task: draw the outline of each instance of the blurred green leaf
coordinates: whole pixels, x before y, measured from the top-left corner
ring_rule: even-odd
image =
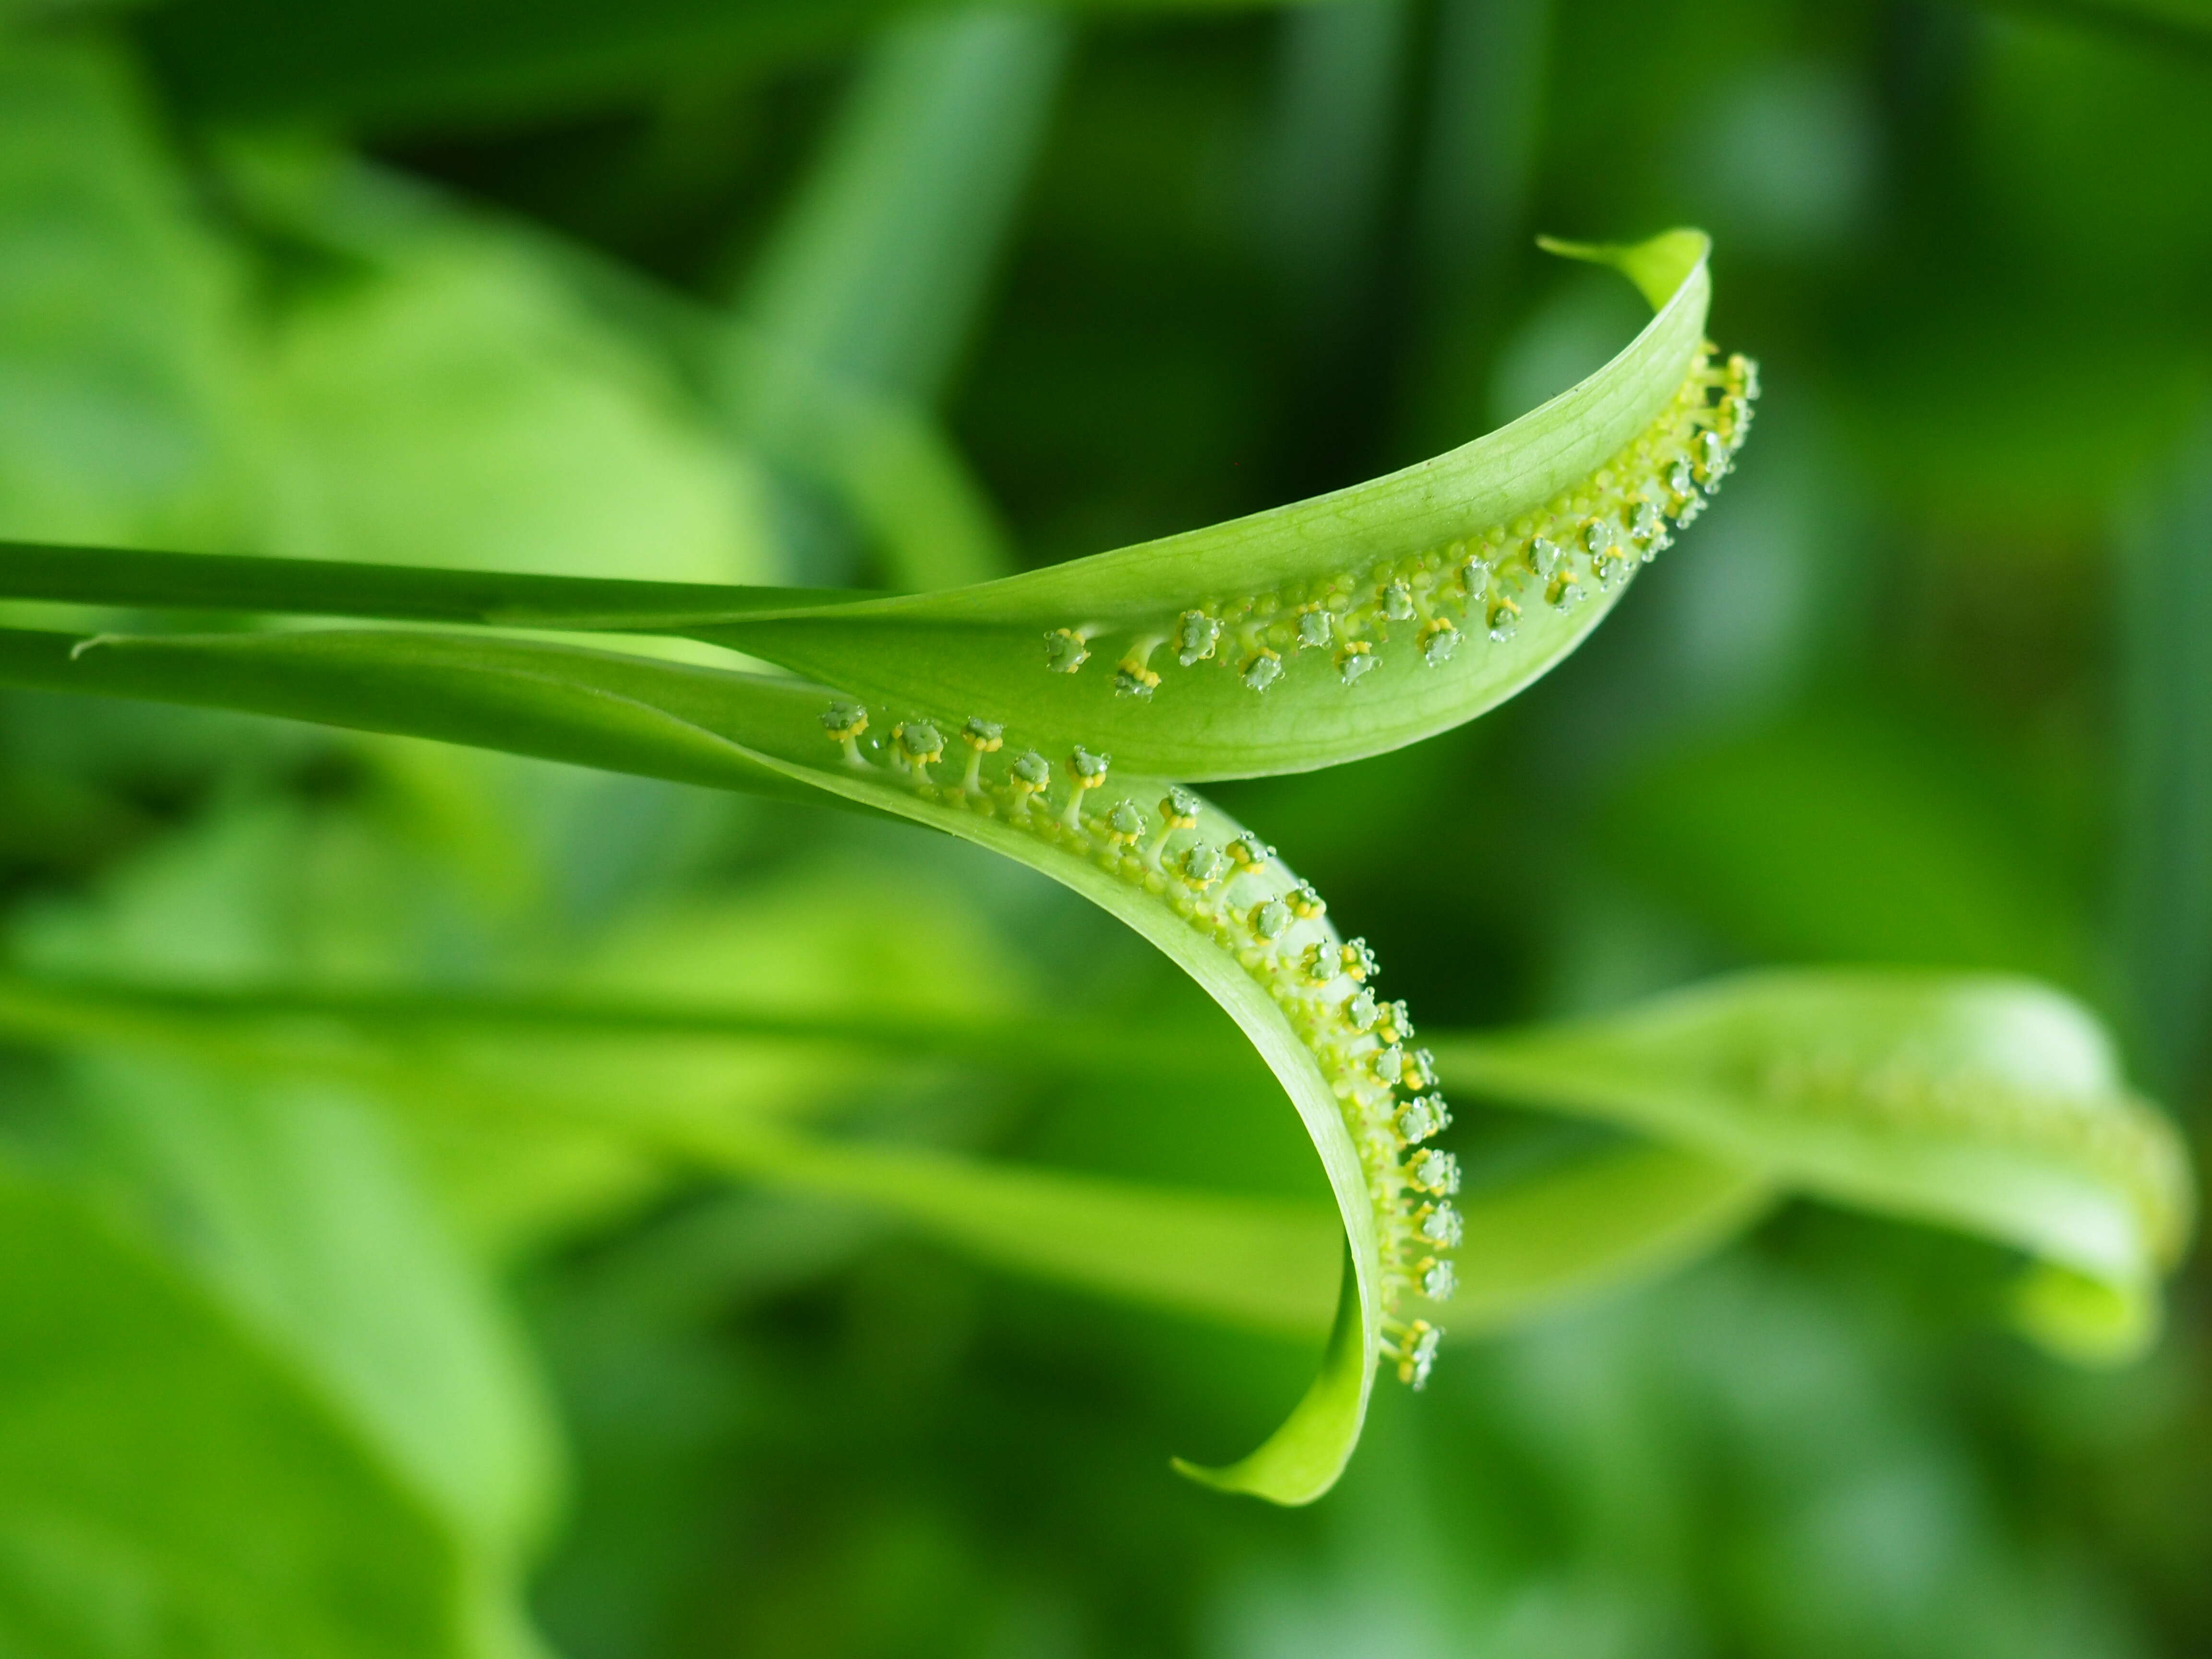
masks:
[[[307,392],[370,429],[404,465],[394,501],[363,490],[342,450],[317,451],[320,427],[303,434],[322,493],[285,507],[325,537],[308,551],[333,552],[330,536],[351,536],[364,556],[386,551],[372,532],[404,512],[439,546],[473,535],[516,550],[508,568],[574,571],[586,530],[638,575],[705,580],[754,579],[765,573],[765,510],[777,523],[776,565],[806,567],[811,551],[793,522],[811,502],[770,488],[774,469],[823,495],[871,538],[895,575],[921,584],[981,580],[1005,568],[1004,532],[982,489],[926,407],[726,311],[690,299],[567,240],[322,147],[267,140],[226,145],[222,180],[262,231],[316,274],[273,326],[274,374],[290,371],[299,340],[349,346],[351,329],[374,325],[404,349],[398,374],[373,352],[310,356]],[[416,483],[446,483],[468,512],[439,518]],[[631,517],[609,522],[636,471],[667,498],[628,501]],[[555,523],[544,548],[528,551],[521,525],[531,514]],[[906,332],[957,325],[957,318],[916,313]],[[1013,77],[1045,67],[1014,52]],[[949,206],[945,235],[972,230]],[[963,54],[946,66],[958,91]]]
[[[255,1078],[307,1079],[395,1103],[404,1146],[387,1152],[417,1171],[456,1230],[483,1255],[505,1264],[647,1206],[684,1178],[684,1160],[670,1152],[726,1123],[799,1122],[864,1095],[895,1111],[932,1085],[950,1057],[1004,1056],[1008,1023],[1035,1041],[1038,1075],[1106,1054],[1115,1033],[1033,1014],[1004,950],[958,885],[899,879],[899,866],[830,854],[715,900],[634,910],[599,937],[547,951],[533,928],[513,969],[538,995],[289,996],[270,988],[327,977],[410,983],[447,960],[437,948],[454,920],[431,860],[389,845],[388,826],[344,804],[304,810],[262,804],[218,815],[111,875],[94,895],[34,906],[10,931],[18,958],[49,975],[137,981],[142,988],[117,1003],[82,992],[57,1006],[18,984],[11,994],[23,1029],[101,1034],[210,1062],[230,1053],[210,1020],[242,1011],[234,991],[198,1000],[178,986],[253,984]],[[198,1202],[199,1164],[261,1146],[259,1096],[225,1103],[186,1089],[174,1113],[209,1133],[159,1133],[156,1079],[91,1096],[134,1148],[142,1185],[179,1187],[173,1208]],[[871,1011],[862,1036],[819,1011],[854,1001]],[[165,1176],[161,1148],[207,1153]],[[1211,1046],[1201,1064],[1241,1057]],[[223,1235],[216,1216],[197,1236]],[[341,1109],[319,1096],[302,1108]],[[230,1184],[252,1188],[252,1168]]]
[[[10,253],[0,270],[0,425],[11,435],[0,471],[0,528],[24,536],[257,546],[283,553],[550,568],[626,565],[641,575],[744,581],[773,573],[758,468],[717,441],[709,416],[635,338],[594,317],[540,250],[487,222],[350,186],[354,174],[330,164],[232,167],[228,180],[270,222],[312,240],[279,274],[264,270],[196,207],[193,181],[161,147],[125,58],[99,41],[21,40],[9,45],[0,100],[10,114],[0,154],[0,221]],[[250,306],[252,277],[283,298]]]
[[[2107,1288],[2105,1304],[2051,1293],[2030,1297],[2039,1336],[2076,1310],[2087,1320],[2072,1346],[2096,1350],[2124,1333],[2131,1352],[2153,1332],[2159,1275],[2178,1261],[2192,1225],[2194,1184],[2179,1138],[2160,1115],[2127,1091],[2101,1026],[2070,999],[2028,981],[1905,972],[1771,970],[1703,985],[1609,1016],[1499,1036],[1454,1037],[1437,1042],[1438,1071],[1455,1087],[1621,1125],[1840,1202],[1960,1228],[2020,1247]],[[2115,1322],[2113,1302],[2144,1310]]]
[[[16,536],[234,546],[249,529],[234,474],[245,441],[250,388],[239,365],[240,271],[190,210],[188,186],[166,154],[128,66],[94,44],[17,38],[11,29],[0,60],[0,530]]]
[[[1662,1143],[1605,1147],[1506,1184],[1470,1191],[1459,1200],[1468,1231],[1457,1254],[1458,1288],[1449,1302],[1435,1307],[1431,1314],[1455,1341],[1487,1336],[1590,1294],[1655,1278],[1724,1246],[1764,1216],[1777,1197],[1766,1172]]]
[[[2136,46],[2189,58],[2212,58],[2212,6],[2201,0],[1990,0],[2001,9],[2049,16],[2054,20],[2112,34]]]
[[[82,1071],[79,1084],[100,1125],[102,1170],[126,1177],[140,1200],[178,1232],[181,1254],[268,1343],[325,1391],[334,1415],[348,1421],[477,1556],[487,1582],[509,1589],[551,1519],[559,1483],[554,1428],[520,1342],[476,1267],[459,1253],[380,1119],[329,1087],[200,1088],[174,1068],[111,1062]]]
[[[887,33],[872,49],[796,198],[744,280],[738,310],[763,337],[854,382],[913,403],[937,398],[973,328],[1041,139],[1066,49],[1066,29],[1058,20],[1035,13],[984,11],[907,24]]]
[[[806,180],[746,277],[721,380],[742,432],[784,465],[838,487],[878,545],[891,586],[921,590],[986,580],[1011,568],[1003,533],[980,493],[944,488],[963,476],[956,466],[917,466],[915,442],[887,423],[849,431],[844,443],[823,443],[820,384],[837,384],[912,413],[913,424],[942,442],[921,413],[939,394],[975,323],[1042,133],[1067,41],[1055,20],[1010,13],[981,13],[913,23],[890,31],[872,52]]]
[[[166,81],[195,113],[229,119],[319,119],[378,128],[446,127],[603,106],[708,68],[736,74],[834,52],[905,17],[952,9],[945,0],[652,0],[613,11],[567,0],[526,9],[513,0],[473,0],[440,7],[427,0],[356,1],[319,9],[314,27],[276,0],[183,0],[154,9],[139,27]],[[2042,11],[2169,50],[2203,52],[2212,28],[2199,0],[2006,0],[2016,9]],[[1252,0],[1066,0],[1066,9],[1111,12],[1234,9]]]
[[[1006,537],[988,500],[941,428],[927,413],[829,372],[732,323],[709,349],[715,380],[734,431],[774,463],[829,492],[878,548],[886,574],[908,582],[977,580],[998,573],[1009,562]]]
[[[923,1149],[748,1133],[716,1146],[716,1169],[802,1192],[856,1201],[902,1218],[977,1259],[1020,1274],[1248,1328],[1311,1340],[1330,1326],[1343,1252],[1343,1226],[1330,1209],[1306,1202],[1161,1188],[1044,1169],[985,1163]],[[1323,1431],[1322,1457],[1335,1441]]]
[[[529,243],[459,215],[389,208],[340,179],[307,183],[336,199],[295,210],[346,240],[339,273],[297,283],[269,324],[265,370],[270,428],[269,550],[315,558],[558,573],[615,572],[676,581],[747,581],[772,574],[776,567],[764,480],[752,459],[717,442],[704,412],[635,338],[600,320]]]
[[[385,1117],[330,1079],[225,1079],[213,1085],[187,1069],[109,1054],[87,1056],[55,1073],[68,1109],[55,1137],[73,1173],[141,1218],[147,1234],[293,1371],[447,1529],[463,1557],[478,1612],[502,1651],[528,1650],[519,1594],[521,1572],[548,1533],[562,1486],[556,1433],[533,1365],[479,1265],[463,1253]],[[279,940],[313,959],[317,944],[365,935],[345,923],[349,897],[386,901],[383,928],[404,937],[412,907],[374,890],[388,861],[328,823],[319,842],[291,814],[263,810],[219,816],[203,836],[173,837],[91,896],[17,912],[10,930],[14,948],[35,959],[90,961],[179,973],[252,969]],[[289,871],[306,862],[324,915],[306,927],[289,900]]]
[[[191,1652],[276,1659],[521,1655],[526,1648],[470,1623],[485,1617],[463,1555],[417,1492],[362,1441],[297,1370],[135,1237],[73,1197],[9,1169],[0,1178],[0,1640],[14,1651],[103,1658]]]
[[[2039,1275],[2023,1293],[2039,1334],[2072,1351],[2097,1345],[2053,1323],[2068,1305],[2087,1322],[2151,1306],[2156,1275],[2177,1259],[2191,1221],[2191,1183],[2172,1130],[2118,1084],[2106,1038],[2078,1006],[2042,987],[1953,975],[1769,971],[1675,993],[1601,1020],[1431,1039],[1448,1083],[1479,1093],[1618,1123],[1659,1144],[1607,1149],[1466,1196],[1460,1292],[1443,1316],[1462,1337],[1490,1331],[1587,1288],[1644,1275],[1708,1249],[1749,1223],[1780,1187],[1990,1234],[2042,1254],[2090,1288],[2068,1291],[2063,1273]],[[749,1126],[673,1140],[716,1169],[887,1209],[1013,1270],[1270,1330],[1318,1330],[1334,1233],[1310,1207],[989,1166],[938,1152],[801,1141]],[[1203,1079],[1209,1046],[1162,1048],[1156,1035],[1109,1027],[906,1030],[878,1016],[681,1012],[579,1000],[426,999],[266,989],[227,993],[21,981],[0,983],[0,1023],[34,1037],[141,1046],[254,1069],[344,1075],[348,1052],[270,1039],[304,1014],[375,1032],[428,1022],[517,1035],[556,1024],[631,1044],[711,1029],[736,1037],[932,1046],[980,1064],[1162,1067]],[[649,1137],[670,1133],[631,1112],[616,1118]],[[580,1097],[559,1109],[605,1113]]]

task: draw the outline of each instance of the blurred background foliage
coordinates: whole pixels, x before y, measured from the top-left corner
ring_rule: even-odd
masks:
[[[2202,1148],[2212,1070],[2212,18],[2193,5],[1338,0],[1285,10],[1126,4],[963,14],[875,0],[374,0],[14,4],[0,45],[0,535],[684,580],[936,586],[1081,554],[1330,488],[1451,445],[1570,384],[1638,324],[1626,289],[1533,252],[1532,232],[1620,237],[1695,222],[1719,240],[1717,337],[1765,359],[1767,412],[1738,481],[1565,670],[1479,725],[1347,769],[1224,788],[1374,941],[1425,1023],[1462,1026],[1600,1009],[1735,964],[1867,962],[2021,971],[2087,998]],[[1163,1454],[1239,1449],[1297,1392],[1309,1347],[1090,1302],[973,1264],[859,1208],[729,1179],[715,1125],[806,1123],[1081,1170],[1307,1199],[1320,1176],[1265,1075],[1064,1074],[755,1042],[447,1043],[409,1075],[307,1080],[56,1036],[0,988],[0,1649],[33,1655],[1146,1656],[2184,1655],[2212,1650],[2212,1351],[2203,1274],[2184,1278],[2164,1345],[2119,1372],[2067,1372],[1996,1328],[2008,1263],[1993,1247],[1797,1205],[1705,1265],[1455,1352],[1425,1396],[1386,1392],[1346,1486],[1311,1511],[1273,1512],[1179,1484]],[[214,715],[13,692],[0,696],[0,922],[14,969],[236,982],[521,985],[698,1008],[727,999],[1013,1024],[1074,1006],[1158,1023],[1204,1018],[1190,986],[1079,901],[963,848],[842,816],[490,756]],[[1458,1144],[1480,1183],[1558,1156],[1579,1131],[1470,1110]]]

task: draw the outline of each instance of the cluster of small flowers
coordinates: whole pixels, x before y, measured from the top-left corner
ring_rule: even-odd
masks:
[[[971,717],[957,733],[967,756],[957,779],[936,777],[949,743],[933,721],[910,719],[872,739],[867,708],[841,699],[823,713],[820,724],[852,767],[889,773],[929,799],[1005,822],[1084,859],[1152,896],[1233,957],[1279,1004],[1330,1082],[1361,1157],[1382,1249],[1384,1350],[1402,1381],[1422,1387],[1434,1363],[1442,1333],[1427,1320],[1400,1316],[1408,1294],[1443,1302],[1456,1286],[1450,1253],[1462,1237],[1462,1219],[1450,1200],[1461,1181],[1453,1155],[1427,1144],[1451,1122],[1427,1050],[1416,1048],[1405,1004],[1379,1001],[1370,988],[1376,961],[1364,939],[1342,940],[1325,919],[1326,903],[1309,884],[1293,879],[1268,845],[1241,831],[1216,844],[1202,832],[1203,802],[1175,785],[1152,806],[1129,797],[1098,805],[1111,757],[1077,745],[1059,767],[1032,749],[1006,757],[1003,725]],[[1064,779],[1065,795],[1054,804],[1055,778]]]
[[[1577,489],[1553,499],[1542,510],[1402,559],[1383,561],[1361,570],[1185,610],[1170,625],[1136,634],[1115,670],[1116,693],[1149,701],[1163,682],[1154,658],[1188,669],[1207,662],[1233,669],[1252,692],[1264,692],[1308,653],[1319,652],[1351,686],[1382,663],[1376,647],[1410,637],[1420,661],[1433,668],[1450,660],[1470,634],[1501,645],[1515,637],[1526,604],[1542,603],[1562,611],[1626,582],[1637,565],[1650,562],[1698,514],[1729,470],[1747,432],[1758,390],[1757,364],[1739,354],[1717,366],[1710,342],[1697,352],[1689,374],[1661,416]],[[1085,666],[1103,629],[1064,626],[1044,635],[1046,667],[1072,674]]]

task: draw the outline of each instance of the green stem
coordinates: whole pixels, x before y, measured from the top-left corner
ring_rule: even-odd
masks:
[[[337,562],[121,550],[42,543],[0,541],[0,598],[144,609],[284,615],[648,633],[678,631],[688,623],[751,613],[877,597],[846,590],[720,586],[447,570]]]

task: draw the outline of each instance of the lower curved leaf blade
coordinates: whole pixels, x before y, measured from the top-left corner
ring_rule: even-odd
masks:
[[[1347,1252],[1337,1313],[1319,1371],[1288,1419],[1258,1449],[1230,1465],[1209,1468],[1177,1457],[1172,1466],[1186,1476],[1221,1491],[1249,1494],[1285,1504],[1303,1504],[1325,1493],[1336,1482],[1351,1449],[1346,1432],[1355,1441],[1375,1374],[1373,1358],[1363,1331],[1361,1289],[1356,1260]]]
[[[1362,1364],[1357,1389],[1333,1388],[1304,1406],[1267,1448],[1265,1497],[1304,1502],[1325,1491],[1356,1444],[1376,1359],[1385,1352],[1384,1320],[1407,1269],[1386,1276],[1378,1217],[1396,1226],[1392,1249],[1413,1242],[1389,1109],[1356,1141],[1346,1106],[1375,1086],[1352,1074],[1354,1054],[1381,1041],[1343,1024],[1342,1004],[1319,1000],[1340,975],[1301,980],[1295,953],[1334,961],[1346,948],[1272,852],[1213,806],[1147,779],[1118,781],[1138,792],[1107,820],[1084,815],[1085,799],[1110,763],[1077,747],[1062,769],[1032,753],[995,763],[988,785],[978,780],[986,753],[998,758],[1006,732],[994,726],[971,746],[975,766],[962,786],[932,780],[946,739],[925,720],[902,723],[863,754],[864,710],[807,685],[534,642],[405,632],[334,630],[294,634],[95,638],[0,632],[0,680],[112,695],[158,697],[496,748],[770,794],[817,791],[966,838],[1040,871],[1115,915],[1187,971],[1236,1022],[1284,1085],[1320,1156],[1346,1232]],[[1284,1484],[1290,1468],[1328,1472],[1306,1489]],[[1122,811],[1133,814],[1126,842],[1149,843],[1146,856],[1120,849]],[[1262,848],[1234,870],[1223,848]],[[1254,932],[1263,908],[1281,914],[1263,939]],[[1341,1075],[1324,1072],[1322,1054],[1334,1054]],[[1036,783],[1018,769],[1035,761]],[[1190,875],[1202,853],[1208,873]]]

